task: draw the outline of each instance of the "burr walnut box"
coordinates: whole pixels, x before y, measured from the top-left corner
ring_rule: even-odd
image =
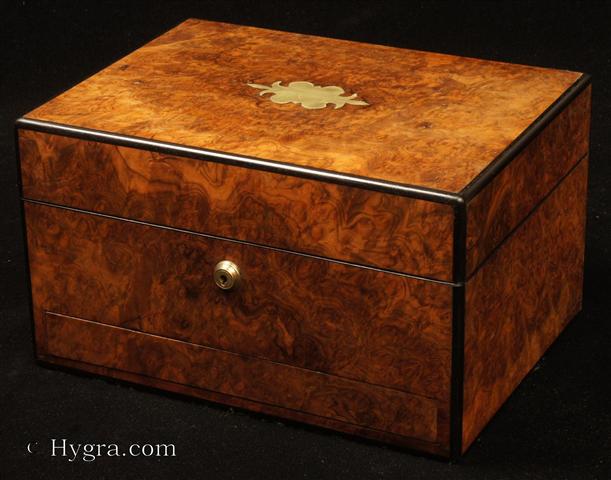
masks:
[[[43,361],[375,439],[447,457],[460,456],[581,307],[590,106],[590,78],[580,73],[495,62],[189,19],[177,27],[16,121],[37,357]]]

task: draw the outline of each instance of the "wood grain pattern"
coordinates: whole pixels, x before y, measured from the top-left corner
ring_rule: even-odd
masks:
[[[383,193],[182,157],[177,157],[136,149],[25,130],[19,130],[23,194],[28,198],[211,234],[444,280],[452,280],[453,211],[451,206]]]
[[[396,274],[400,272],[450,282],[456,261],[466,263],[465,318],[463,450],[468,446],[581,306],[590,96],[588,87],[467,205],[467,257],[454,259],[454,210],[448,205],[259,170],[27,130],[19,130],[37,354],[44,361],[302,421],[443,455],[449,454],[453,286]],[[195,20],[189,20],[27,115],[33,119],[432,189],[462,195],[463,189],[582,76],[578,73],[507,64]],[[279,80],[341,86],[371,105],[315,110],[273,103],[246,83],[270,84]],[[213,286],[213,266],[224,258],[238,263],[244,277],[238,290],[227,292]],[[38,204],[36,200],[93,212],[89,213]]]
[[[349,423],[331,418],[314,415],[299,411],[292,410],[275,405],[261,403],[208,390],[193,387],[129,372],[48,355],[38,355],[39,360],[44,364],[50,364],[117,379],[166,391],[198,398],[218,403],[224,405],[246,409],[250,411],[279,417],[293,421],[301,422],[357,436],[434,454],[445,457],[449,455],[446,433],[444,437],[440,430],[445,426],[447,431],[447,416],[443,416],[443,410],[439,410],[438,423],[437,427],[439,443],[433,443],[412,437],[408,437]]]
[[[430,442],[438,442],[436,401],[401,392],[329,376],[323,374],[249,358],[201,346],[66,316],[46,313],[42,326],[45,332],[44,354],[51,355],[205,389],[266,404],[281,405],[286,408],[409,437],[413,437]]]
[[[271,415],[292,421],[297,421],[357,436],[434,454],[445,457],[449,457],[448,436],[448,421],[447,412],[443,409],[438,410],[437,428],[439,443],[433,443],[421,440],[414,437],[408,437],[344,422],[331,418],[314,415],[295,410],[291,410],[275,405],[261,403],[208,390],[193,387],[129,372],[48,355],[38,354],[38,360],[44,365],[55,365],[99,375],[179,394],[206,400],[229,406],[241,408],[260,413]]]
[[[588,153],[589,144],[591,87],[588,87],[562,112],[490,183],[473,199],[467,204],[467,274],[472,273],[485,258],[557,183],[580,160]]]
[[[568,177],[467,283],[466,292],[463,448],[467,449],[476,436],[559,334],[568,322],[581,308],[585,227],[585,204],[587,185],[587,159],[583,159]]]
[[[458,193],[548,107],[580,77],[579,73],[516,65],[330,39],[198,20],[189,20],[34,111],[25,117],[283,162]],[[277,105],[246,83],[270,84],[278,79],[286,83],[304,79],[320,85],[338,85],[370,103],[369,107],[349,106],[339,109],[306,110],[297,105]]]
[[[266,249],[35,204],[26,204],[31,276],[34,305],[37,312],[50,311],[154,334],[417,393],[449,402],[452,287],[382,272],[353,267]],[[215,263],[226,258],[238,264],[244,278],[238,290],[226,292],[214,286],[213,275]]]

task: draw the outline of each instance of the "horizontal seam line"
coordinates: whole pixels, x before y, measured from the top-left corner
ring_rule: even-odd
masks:
[[[66,358],[66,359],[104,368],[109,368],[137,375],[141,375],[149,378],[208,391],[270,406],[289,410],[345,423],[358,427],[371,429],[382,433],[386,433],[385,431],[363,425],[316,414],[293,408],[277,405],[267,402],[218,391],[201,387],[187,383],[182,383],[124,369],[70,358],[51,354],[50,355],[59,358]],[[79,318],[48,311],[50,314],[94,324],[149,336],[171,341],[178,342],[197,347],[204,348],[227,354],[247,358],[251,358],[241,354],[204,346],[192,343],[139,331]],[[438,442],[434,442],[413,437],[398,433],[390,432],[392,434],[407,438],[413,438],[431,444],[441,444]],[[302,368],[270,361],[269,362],[277,365],[286,366],[300,370]],[[302,369],[308,371],[325,376],[337,377],[326,373]],[[408,392],[398,391],[393,389],[389,389],[400,393],[412,395],[418,397],[422,396]],[[355,381],[355,383],[363,383],[380,388],[389,388],[378,385],[370,384],[365,382]],[[427,397],[423,397],[436,403],[443,404],[440,400]],[[434,406],[439,409],[439,405]]]
[[[254,168],[292,176],[299,176],[368,190],[372,190],[437,203],[454,205],[463,201],[462,196],[454,192],[384,180],[310,167],[236,154],[228,153],[145,138],[68,125],[42,120],[30,119],[26,117],[20,117],[16,123],[16,127],[32,130],[84,139],[92,138],[97,139],[104,139],[106,143],[114,145],[124,145],[128,147],[144,150],[154,149],[203,160],[240,166],[246,168]]]
[[[190,341],[141,330],[84,318],[52,311],[45,310],[45,314],[49,314],[77,320],[145,335],[165,340],[177,342],[225,354],[239,357],[248,360],[256,360],[276,365],[312,373],[328,377],[337,378],[348,381],[367,385],[396,392],[401,394],[405,394],[433,401],[440,405],[447,404],[444,400],[439,398],[409,390],[404,390],[396,387],[392,387],[334,373],[304,367],[255,355],[236,352],[222,348],[204,344],[194,343]]]
[[[194,231],[187,229],[175,227],[103,213],[57,204],[50,202],[32,199],[26,197],[22,197],[22,201],[29,203],[37,204],[59,209],[121,221],[157,228],[161,228],[166,230],[218,240],[241,244],[263,249],[315,259],[348,266],[376,271],[418,280],[450,286],[453,287],[460,286],[463,284],[454,282],[443,280],[376,267],[312,254],[290,250],[238,239]]]
[[[485,257],[480,261],[478,265],[466,279],[465,284],[487,263],[490,259],[514,234],[521,227],[530,219],[549,198],[576,169],[590,153],[586,153],[555,183],[548,193],[547,193],[541,198],[515,227],[511,229]]]

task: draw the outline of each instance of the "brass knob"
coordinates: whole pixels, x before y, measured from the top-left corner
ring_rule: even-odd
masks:
[[[230,290],[234,288],[239,284],[240,278],[240,272],[238,266],[234,263],[228,260],[223,260],[216,264],[214,271],[214,280],[216,285],[223,290]]]

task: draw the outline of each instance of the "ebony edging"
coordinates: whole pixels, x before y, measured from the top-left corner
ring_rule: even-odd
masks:
[[[464,329],[465,307],[465,286],[464,282],[466,266],[466,218],[467,214],[465,202],[461,202],[454,206],[453,268],[453,280],[460,282],[452,290],[452,333],[451,366],[450,415],[450,459],[454,461],[458,460],[462,453],[463,390],[464,364]]]
[[[497,174],[506,166],[546,127],[587,87],[591,84],[591,75],[584,74],[553,103],[526,129],[464,188],[457,194],[466,201],[470,200],[474,197],[495,178]]]
[[[462,455],[463,405],[464,383],[464,331],[466,283],[466,268],[467,202],[473,198],[482,190],[538,135],[586,88],[591,84],[591,75],[584,74],[549,107],[478,175],[458,194],[460,201],[453,206],[455,212],[453,258],[453,281],[458,285],[453,288],[452,307],[452,350],[451,373],[450,424],[450,460],[457,461]],[[525,221],[525,219],[496,247],[498,248]]]
[[[167,154],[186,157],[276,173],[362,188],[429,201],[437,203],[454,204],[460,201],[460,197],[454,193],[428,188],[375,179],[356,175],[344,174],[327,170],[304,167],[287,163],[237,155],[211,150],[131,136],[106,132],[98,130],[75,127],[57,123],[30,119],[21,117],[16,122],[17,128],[21,128],[70,137]]]
[[[34,354],[36,355],[37,349],[35,333],[35,327],[33,303],[33,298],[31,286],[31,278],[27,232],[27,225],[25,217],[25,207],[24,202],[19,200],[19,204],[22,235],[22,245],[25,265],[26,287],[26,294],[28,303],[30,322],[32,332],[31,337]],[[19,148],[18,127],[19,126],[15,125],[14,133],[15,145],[17,182],[19,195],[21,200],[23,199],[23,190],[21,168],[21,160]]]
[[[476,177],[459,193],[365,177],[309,167],[303,167],[293,164],[231,154],[222,152],[132,136],[73,126],[52,122],[21,117],[16,122],[16,128],[21,128],[82,139],[175,155],[249,168],[367,189],[441,203],[455,205],[471,199],[482,189],[518,154],[580,93],[591,83],[590,75],[584,74],[569,88]]]

